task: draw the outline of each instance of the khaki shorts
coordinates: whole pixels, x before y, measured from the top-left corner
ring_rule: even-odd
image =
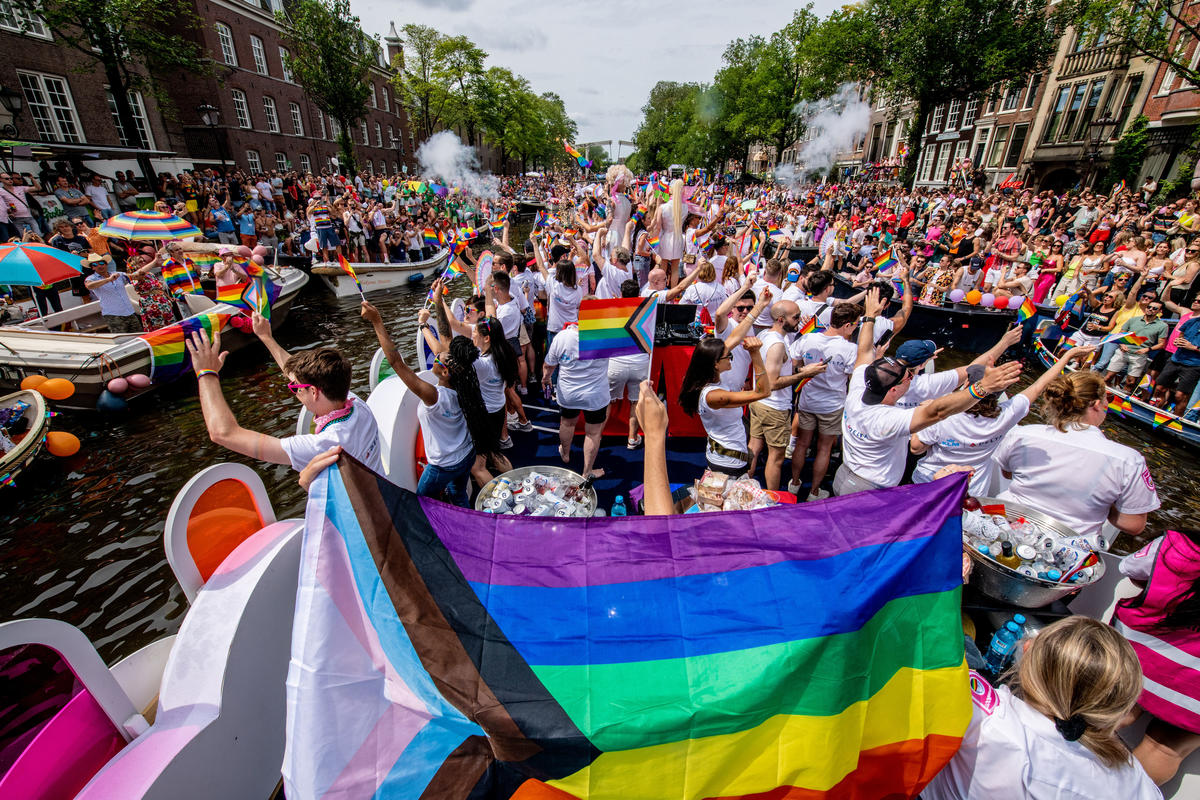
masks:
[[[775,409],[764,404],[760,401],[750,404],[750,438],[755,439],[763,439],[770,448],[786,448],[790,440],[790,417],[789,412]]]
[[[530,344],[531,340],[525,324],[522,322],[519,332],[518,341],[522,348],[526,345]]]
[[[832,412],[820,413],[797,410],[796,414],[798,426],[801,430],[817,430],[820,435],[839,435],[841,431],[841,421],[843,412],[841,410]]]

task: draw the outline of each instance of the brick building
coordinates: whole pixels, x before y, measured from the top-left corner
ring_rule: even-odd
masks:
[[[1174,177],[1180,156],[1200,120],[1200,91],[1183,82],[1175,70],[1163,63],[1152,70],[1146,99],[1141,112],[1148,118],[1149,148],[1138,179],[1138,186],[1148,175],[1161,182]],[[1200,47],[1193,42],[1183,56],[1194,70],[1200,60]]]

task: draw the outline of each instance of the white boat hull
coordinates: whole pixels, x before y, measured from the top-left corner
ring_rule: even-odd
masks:
[[[444,266],[447,260],[447,250],[442,250],[429,259],[418,262],[390,264],[362,263],[351,263],[365,294],[383,291],[422,281],[430,277]],[[341,271],[336,264],[326,263],[313,266],[313,275],[328,289],[340,298],[359,296],[359,289],[353,278]]]

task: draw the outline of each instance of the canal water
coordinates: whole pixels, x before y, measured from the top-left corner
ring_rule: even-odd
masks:
[[[15,487],[0,490],[0,620],[36,616],[62,619],[83,629],[109,663],[178,628],[187,604],[164,557],[162,539],[165,517],[174,496],[191,476],[206,466],[223,461],[243,461],[260,473],[280,519],[303,514],[304,495],[290,469],[247,460],[212,444],[206,434],[193,382],[185,380],[115,416],[65,413],[53,419],[53,428],[75,433],[83,442],[79,454],[66,460],[43,454]],[[310,282],[276,337],[289,350],[335,344],[348,354],[355,365],[353,390],[364,398],[368,392],[367,366],[377,344],[371,329],[359,318],[356,300],[339,301]],[[287,391],[284,379],[262,346],[251,346],[231,356],[222,373],[222,386],[235,415],[244,427],[282,436],[292,433],[299,405]],[[1152,537],[1168,527],[1200,526],[1194,454],[1123,421],[1109,421],[1105,426],[1107,436],[1142,450],[1158,485],[1164,508],[1150,517],[1148,532]],[[408,287],[371,298],[382,311],[406,357],[414,355],[413,329],[428,287]],[[944,352],[938,364],[962,364],[968,356]],[[1122,539],[1115,548],[1128,553],[1138,542]]]

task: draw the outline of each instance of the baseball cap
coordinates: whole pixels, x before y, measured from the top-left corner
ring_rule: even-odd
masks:
[[[895,359],[904,366],[911,368],[922,364],[934,355],[937,349],[936,343],[931,340],[909,340],[900,345],[896,350]]]
[[[861,400],[868,405],[879,405],[889,390],[902,382],[906,378],[907,368],[892,357],[883,357],[873,362],[867,366],[864,373],[865,386]]]
[[[228,247],[222,247],[218,249],[218,256],[230,255],[234,254],[234,250]]]

